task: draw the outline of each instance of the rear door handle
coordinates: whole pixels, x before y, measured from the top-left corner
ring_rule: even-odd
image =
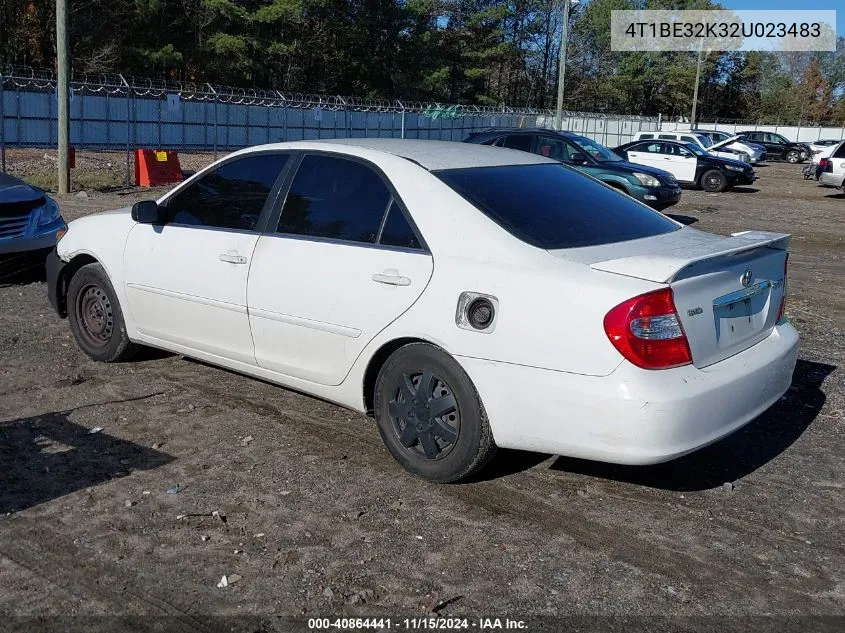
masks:
[[[243,256],[238,255],[233,252],[228,252],[226,253],[221,253],[218,257],[219,260],[225,262],[235,264],[247,264],[247,258]]]
[[[389,269],[391,270],[386,270],[382,273],[377,273],[372,275],[372,280],[379,283],[397,286],[409,286],[411,283],[411,279],[400,275],[397,270]]]

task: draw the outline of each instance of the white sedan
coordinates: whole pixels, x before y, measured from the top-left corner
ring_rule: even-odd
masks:
[[[763,412],[790,387],[799,335],[784,317],[788,235],[748,232],[725,238],[683,226],[616,191],[557,162],[529,153],[463,143],[363,139],[286,143],[249,148],[219,160],[157,201],[73,221],[48,262],[49,300],[68,321],[80,348],[96,361],[127,360],[140,344],[165,349],[273,382],[374,416],[387,449],[407,470],[434,482],[458,481],[483,467],[498,446],[629,464],[652,464],[683,455],[733,432]]]

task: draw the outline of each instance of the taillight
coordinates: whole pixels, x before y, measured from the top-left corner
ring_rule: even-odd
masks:
[[[777,323],[784,317],[787,294],[787,273],[789,253],[787,251],[784,263],[784,270],[782,288],[782,296],[781,300],[778,314],[777,319]]]
[[[686,365],[692,362],[690,349],[673,300],[673,294],[670,287],[635,297],[613,308],[604,318],[604,329],[613,346],[632,364],[645,369],[664,369]]]
[[[832,173],[832,162],[826,158],[820,159],[819,166],[823,170],[827,171],[831,171]],[[830,167],[830,170],[828,170],[828,167]]]

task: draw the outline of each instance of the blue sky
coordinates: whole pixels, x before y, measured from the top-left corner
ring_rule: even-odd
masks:
[[[833,10],[837,9],[837,35],[845,35],[845,3],[841,7],[837,7],[838,2],[829,0],[717,0],[724,8],[739,10]]]

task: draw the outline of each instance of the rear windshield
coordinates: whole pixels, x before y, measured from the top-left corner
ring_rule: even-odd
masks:
[[[563,165],[537,164],[445,170],[434,172],[439,178],[515,237],[534,246],[548,250],[592,246],[638,239],[671,232],[681,227],[664,216],[599,182]]]

